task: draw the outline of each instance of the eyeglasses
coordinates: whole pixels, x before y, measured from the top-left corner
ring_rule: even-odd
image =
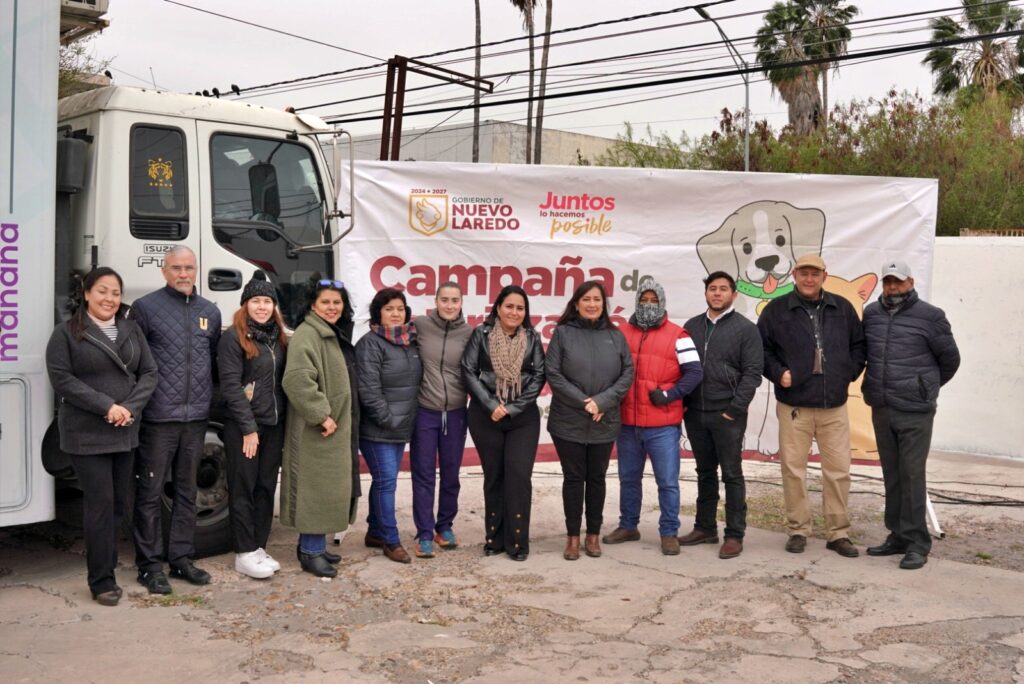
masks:
[[[338,289],[344,289],[344,285],[343,281],[338,280],[326,279],[322,279],[317,282],[317,285],[321,286],[332,287]]]

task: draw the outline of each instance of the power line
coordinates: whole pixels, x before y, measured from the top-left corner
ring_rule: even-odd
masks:
[[[1023,30],[998,32],[939,41],[930,41],[923,43],[915,43],[902,46],[863,51],[835,57],[813,58],[768,64],[664,79],[551,94],[545,94],[543,100],[554,99],[645,88],[755,73],[774,68],[786,68],[838,63],[860,58],[885,56],[932,49],[981,41],[1023,35]],[[526,97],[481,103],[480,108],[518,104],[541,100],[539,96]],[[431,109],[407,111],[403,113],[404,117],[428,114],[445,113],[462,109],[464,107],[444,107]],[[328,123],[350,123],[380,120],[382,116],[371,116],[354,118],[328,120]]]

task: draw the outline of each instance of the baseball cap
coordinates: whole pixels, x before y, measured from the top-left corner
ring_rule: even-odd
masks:
[[[884,277],[892,276],[902,281],[911,277],[911,271],[908,265],[902,261],[886,261],[881,268],[881,277],[884,281]]]
[[[804,267],[809,267],[824,271],[826,270],[826,265],[823,259],[818,254],[810,253],[801,255],[798,259],[794,267],[794,270]]]

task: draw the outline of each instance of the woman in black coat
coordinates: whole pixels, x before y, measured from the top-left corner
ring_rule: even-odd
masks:
[[[601,556],[600,532],[605,495],[605,478],[611,451],[620,430],[620,405],[633,381],[634,369],[630,350],[624,336],[608,319],[606,291],[600,282],[588,281],[577,288],[560,319],[550,342],[546,357],[547,379],[553,393],[548,425],[563,471],[563,501],[568,539],[563,556],[567,560],[579,559],[581,522],[586,503],[586,555],[593,557]]]
[[[228,486],[236,572],[262,580],[271,576],[282,567],[266,550],[274,512],[274,502],[282,456],[287,402],[282,387],[287,341],[275,286],[258,270],[242,291],[240,308],[234,314],[232,326],[221,336],[218,348],[218,369],[221,392],[226,406],[223,435],[227,464]]]
[[[462,358],[463,377],[471,398],[467,419],[470,433],[479,455],[484,474],[485,520],[485,556],[505,552],[515,561],[525,561],[529,552],[529,532],[532,491],[531,477],[540,432],[540,416],[536,401],[544,384],[544,354],[540,337],[531,325],[527,295],[521,287],[510,285],[501,290],[486,321],[473,331]]]
[[[71,318],[54,329],[46,349],[46,362],[50,381],[59,399],[58,424],[61,450],[70,455],[83,495],[83,519],[89,587],[95,601],[106,606],[116,606],[123,592],[115,580],[118,529],[132,472],[132,450],[137,447],[142,412],[157,384],[157,369],[144,336],[136,323],[125,318],[122,297],[123,281],[111,268],[100,267],[87,274],[82,282],[82,300]]]
[[[395,513],[395,494],[399,469],[406,445],[412,435],[418,408],[418,395],[422,372],[414,325],[410,323],[411,313],[403,293],[398,289],[386,288],[377,293],[370,304],[370,331],[356,343],[360,411],[359,446],[370,471],[372,480],[369,495],[368,529],[364,541],[366,546],[382,549],[386,557],[395,562],[409,563],[412,559],[401,544]]]

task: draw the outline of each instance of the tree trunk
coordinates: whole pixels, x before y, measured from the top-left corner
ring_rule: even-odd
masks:
[[[532,138],[534,83],[535,62],[534,55],[534,49],[535,45],[534,36],[534,25],[533,6],[531,2],[527,2],[525,11],[526,17],[527,29],[529,33],[528,40],[529,60],[528,101],[525,164],[532,164]]]
[[[547,0],[546,5],[545,32],[542,51],[542,58],[536,120],[535,141],[533,160],[535,164],[542,164],[543,116],[550,43],[550,39],[552,20],[552,8],[554,0]]]
[[[822,88],[822,112],[823,116],[821,117],[819,127],[822,132],[823,136],[827,138],[828,134],[828,121],[829,117],[828,100],[828,64],[821,70]]]
[[[475,8],[475,76],[477,88],[474,91],[474,103],[473,126],[472,149],[472,162],[475,163],[479,162],[480,150],[479,151],[480,135],[480,106],[481,92],[479,88],[481,72],[481,23],[480,0],[474,0]]]

